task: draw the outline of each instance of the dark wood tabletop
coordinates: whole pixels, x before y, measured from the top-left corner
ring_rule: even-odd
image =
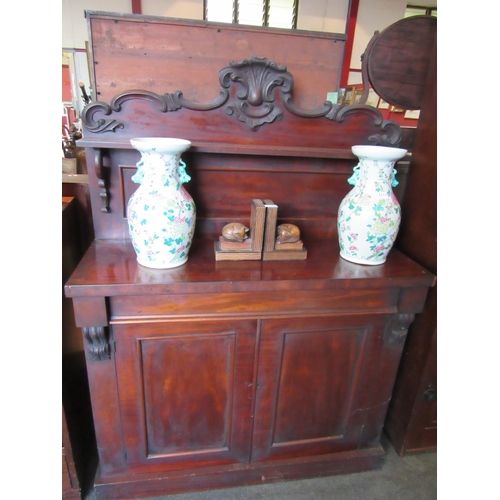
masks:
[[[130,240],[95,240],[75,271],[66,284],[65,290],[67,297],[90,296],[107,296],[144,294],[258,291],[316,290],[342,288],[370,288],[432,286],[435,277],[396,249],[392,250],[385,264],[374,266],[359,265],[346,261],[339,256],[339,249],[337,240],[324,239],[304,242],[309,254],[306,260],[289,262],[285,261],[270,262],[262,261],[216,262],[214,255],[214,240],[195,240],[186,264],[176,268],[159,270],[147,268],[138,264]]]

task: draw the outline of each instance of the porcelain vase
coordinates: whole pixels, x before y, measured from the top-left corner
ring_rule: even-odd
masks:
[[[396,161],[406,156],[407,150],[398,148],[378,146],[366,146],[361,145],[352,147],[352,151],[359,159],[359,163],[354,169],[354,174],[348,181],[355,186],[344,198],[340,204],[338,214],[338,232],[341,257],[353,263],[369,265],[376,265],[383,264],[396,239],[401,219],[401,207],[391,188],[397,184],[394,166]]]
[[[149,268],[164,269],[176,267],[184,264],[187,260],[195,229],[196,209],[194,201],[182,184],[191,180],[185,171],[185,165],[180,155],[192,145],[188,140],[173,138],[152,138],[130,139],[131,145],[141,153],[141,158],[137,165],[137,171],[131,179],[140,185],[130,198],[127,207],[127,217],[130,237],[137,256],[137,260],[141,265]]]

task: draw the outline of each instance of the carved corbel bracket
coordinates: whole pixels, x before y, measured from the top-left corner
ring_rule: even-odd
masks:
[[[408,332],[409,327],[413,321],[415,315],[410,313],[405,313],[403,314],[398,314],[392,317],[386,325],[384,335],[384,343],[391,344],[404,343]]]
[[[91,360],[101,360],[110,359],[110,347],[106,327],[83,327],[82,329],[84,338],[85,338],[87,346],[87,350],[90,355]]]
[[[94,162],[96,174],[98,180],[99,194],[101,198],[102,204],[101,211],[106,213],[109,212],[109,194],[108,169],[104,166],[105,158],[102,153],[102,149],[99,148],[94,150]]]

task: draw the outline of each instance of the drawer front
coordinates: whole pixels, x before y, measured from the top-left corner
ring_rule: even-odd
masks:
[[[143,320],[168,319],[202,315],[208,318],[227,318],[244,317],[260,318],[286,316],[303,316],[327,314],[355,313],[359,312],[384,313],[396,312],[399,294],[399,288],[388,289],[348,290],[320,290],[276,292],[184,294],[145,296],[119,296],[110,298],[111,322],[121,322]]]

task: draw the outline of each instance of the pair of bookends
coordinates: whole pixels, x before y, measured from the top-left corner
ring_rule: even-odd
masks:
[[[250,222],[250,229],[240,223],[232,222],[224,226],[222,234],[215,243],[215,261],[268,260],[306,260],[307,252],[300,238],[300,231],[298,227],[289,223],[284,223],[277,226],[278,206],[270,200],[253,199],[251,207]]]

